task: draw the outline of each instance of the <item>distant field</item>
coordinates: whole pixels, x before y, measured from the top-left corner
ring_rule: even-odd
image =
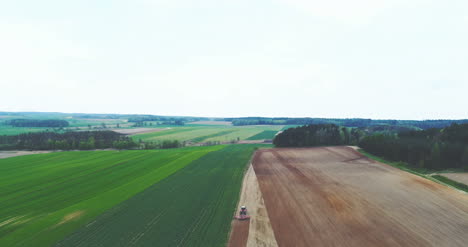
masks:
[[[197,121],[195,122],[189,122],[186,124],[201,125],[225,125],[229,126],[233,124],[232,123],[227,121]]]
[[[278,132],[279,131],[273,130],[266,130],[248,138],[246,139],[249,140],[258,140],[269,139],[273,139]]]
[[[266,130],[278,132],[284,126],[276,125],[266,125],[264,126],[202,126],[196,127],[192,126],[188,127],[174,127],[170,130],[165,131],[134,135],[132,136],[134,140],[152,141],[175,140],[184,141],[203,142],[214,141],[227,142],[239,139],[240,140],[245,140]]]
[[[181,246],[225,246],[230,228],[231,219],[237,203],[244,170],[256,146],[252,145],[229,145],[219,150],[211,152],[196,160],[171,176],[150,187],[143,192],[111,209],[57,244],[57,246]]]
[[[43,128],[39,127],[35,128],[27,127],[13,127],[5,125],[0,125],[0,135],[16,135],[24,133],[35,132],[45,131],[47,128]],[[53,129],[51,128],[49,128],[49,129]]]
[[[137,151],[97,151],[63,152],[15,157],[0,160],[0,246],[49,246],[84,224],[107,210],[176,172],[201,157],[213,151],[220,150],[224,146],[210,146],[167,150]]]

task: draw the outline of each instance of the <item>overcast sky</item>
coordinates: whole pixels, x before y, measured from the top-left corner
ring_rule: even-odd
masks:
[[[0,111],[43,111],[109,113],[134,113],[168,115],[213,116],[231,116],[348,117],[413,119],[468,118],[468,0],[258,0],[48,0],[0,0]]]

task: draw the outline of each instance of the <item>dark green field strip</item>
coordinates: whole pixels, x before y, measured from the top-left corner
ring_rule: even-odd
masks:
[[[223,148],[219,147],[195,147],[169,150],[147,151],[112,151],[64,152],[26,157],[18,157],[0,160],[0,168],[9,169],[9,174],[0,173],[0,180],[5,186],[0,187],[0,246],[48,246],[62,238],[98,215],[181,169],[195,160],[208,153]],[[24,164],[30,159],[32,173],[26,170]],[[11,175],[16,171],[11,168],[16,163],[19,167],[16,176]],[[27,176],[26,181],[21,175]]]
[[[257,134],[246,139],[247,140],[260,140],[269,139],[273,139],[278,131],[274,130],[266,130]]]
[[[239,130],[233,129],[229,130],[227,130],[218,132],[210,135],[201,136],[196,138],[191,139],[191,141],[196,142],[200,142],[206,139],[216,137],[221,136],[232,133],[237,131]]]
[[[101,215],[93,222],[83,227],[65,239],[59,242],[56,246],[199,246],[225,246],[230,228],[233,211],[237,203],[244,170],[256,146],[252,145],[231,145],[218,151],[212,152],[204,156],[158,183]]]

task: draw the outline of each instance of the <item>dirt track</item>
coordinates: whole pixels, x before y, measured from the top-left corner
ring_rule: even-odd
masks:
[[[468,246],[468,195],[386,165],[367,159],[350,147],[329,147],[327,148],[275,149],[260,150],[256,152],[253,163],[254,168],[278,246],[432,246]]]
[[[249,167],[244,177],[238,208],[242,205],[245,205],[251,218],[249,221],[242,221],[234,220],[232,223],[232,229],[230,239],[228,245],[230,247],[258,247],[269,246],[274,247],[278,246],[275,239],[271,225],[260,190],[255,172],[252,166]]]
[[[35,154],[48,153],[52,152],[50,151],[0,151],[0,159],[12,157],[19,156]]]

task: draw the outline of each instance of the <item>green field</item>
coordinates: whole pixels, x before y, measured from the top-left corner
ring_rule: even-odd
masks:
[[[0,135],[16,135],[24,133],[47,131],[45,130],[49,128],[35,127],[13,127],[6,125],[1,125],[0,123]]]
[[[249,140],[260,140],[269,139],[273,139],[278,132],[279,131],[273,130],[266,130],[248,138],[246,139]]]
[[[170,175],[206,154],[221,149],[222,145],[210,147],[196,147],[170,150],[146,151],[98,151],[64,152],[17,157],[0,160],[0,246],[49,246],[85,223],[119,203],[129,198]]]
[[[232,217],[238,198],[244,170],[256,146],[252,145],[229,145],[222,149],[210,153],[193,162],[173,175],[152,186],[143,192],[111,209],[86,226],[82,227],[72,235],[57,244],[57,246],[195,246],[225,246],[228,236]]]
[[[245,140],[264,131],[274,131],[276,132],[283,128],[283,126],[277,125],[265,125],[263,126],[201,126],[179,127],[172,127],[172,129],[158,132],[139,134],[132,136],[134,140],[152,141],[175,140],[181,141],[204,142],[214,141],[227,142],[238,140]]]

